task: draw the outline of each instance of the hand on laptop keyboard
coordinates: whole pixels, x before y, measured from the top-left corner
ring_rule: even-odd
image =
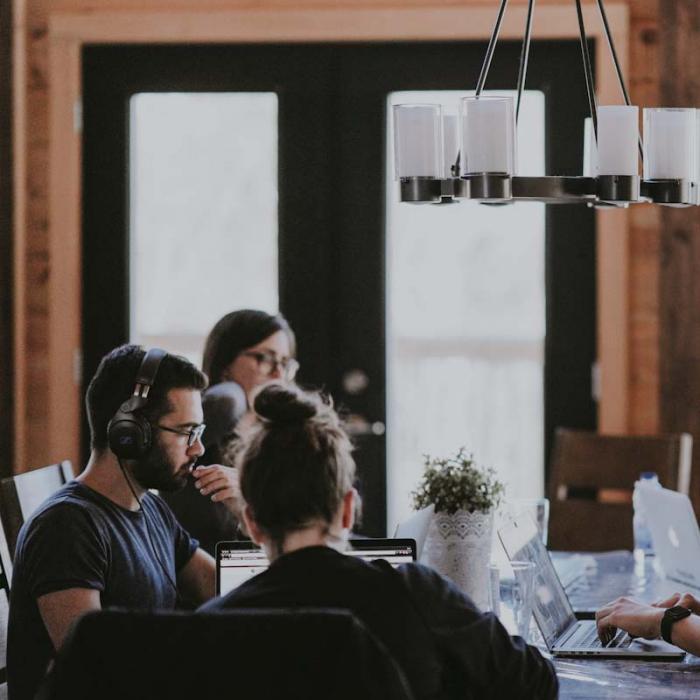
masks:
[[[624,630],[633,636],[649,639],[659,638],[661,621],[665,609],[648,605],[623,596],[601,608],[596,614],[597,631],[601,641],[605,644],[610,642],[614,637],[619,629]]]

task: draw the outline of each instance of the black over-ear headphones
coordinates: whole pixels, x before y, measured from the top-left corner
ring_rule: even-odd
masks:
[[[120,459],[137,459],[146,455],[152,446],[152,428],[147,419],[141,414],[141,410],[146,406],[149,392],[154,383],[161,362],[167,354],[164,350],[157,348],[147,350],[137,373],[133,395],[121,405],[110,421],[107,428],[109,449]]]

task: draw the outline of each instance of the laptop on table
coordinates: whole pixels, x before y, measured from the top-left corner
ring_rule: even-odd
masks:
[[[217,542],[216,551],[216,595],[224,595],[267,568],[269,563],[264,551],[252,542],[248,541]],[[364,538],[362,539],[350,539],[347,554],[369,561],[383,558],[395,567],[416,560],[416,542],[412,539],[400,538]]]
[[[666,578],[690,588],[696,596],[700,596],[700,531],[690,499],[685,495],[675,491],[663,488],[640,488],[640,496],[646,521],[651,533],[655,555],[662,568]]]
[[[633,639],[620,629],[611,643],[603,644],[598,637],[595,620],[578,620],[554,568],[549,554],[539,536],[536,524],[526,515],[515,519],[508,525],[498,530],[499,537],[508,556],[511,561],[532,561],[535,565],[535,586],[533,606],[533,614],[549,652],[555,657],[577,657],[676,661],[684,658],[685,652],[661,640]]]

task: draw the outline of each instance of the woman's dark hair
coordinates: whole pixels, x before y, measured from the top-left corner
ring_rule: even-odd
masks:
[[[226,314],[215,325],[206,339],[203,356],[203,370],[208,377],[211,385],[217,384],[224,380],[223,375],[225,369],[241,352],[259,343],[279,331],[284,331],[289,338],[291,357],[296,356],[296,343],[294,334],[285,318],[280,314],[272,315],[260,310],[243,309]]]
[[[329,528],[346,493],[353,488],[355,464],[351,455],[352,445],[333,407],[317,393],[305,392],[293,385],[271,384],[261,388],[254,401],[254,409],[259,419],[243,433],[235,448],[234,463],[239,469],[241,492],[257,524],[270,538],[279,551],[286,534],[320,521]]]

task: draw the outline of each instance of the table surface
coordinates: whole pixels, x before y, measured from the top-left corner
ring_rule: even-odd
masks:
[[[687,654],[683,662],[676,662],[558,659],[554,660],[560,683],[560,698],[566,700],[648,698],[653,700],[700,697],[700,658]],[[621,595],[627,595],[650,602],[684,589],[682,585],[664,580],[656,571],[653,558],[636,562],[631,552],[609,552],[593,555],[596,566],[587,568],[584,574],[567,586],[567,592],[575,610],[592,610]],[[554,553],[555,565],[570,554]]]

